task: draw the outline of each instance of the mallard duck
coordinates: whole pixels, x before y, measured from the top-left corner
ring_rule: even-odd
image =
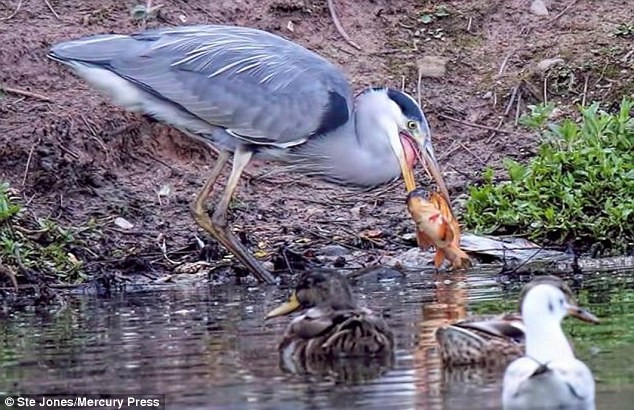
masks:
[[[561,327],[562,320],[568,315],[586,318],[598,323],[597,318],[570,301],[561,289],[550,284],[541,283],[528,290],[523,301],[521,310],[525,327],[526,355],[515,360],[509,364],[504,375],[502,401],[505,409],[520,408],[580,408],[587,409],[594,408],[595,382],[590,369],[581,361],[575,358],[572,348]]]
[[[445,366],[470,365],[499,366],[503,368],[512,360],[523,355],[525,348],[524,325],[520,313],[515,312],[498,315],[489,315],[473,316],[458,322],[440,327],[436,332],[436,337],[441,357]],[[525,296],[529,290],[540,284],[549,284],[561,290],[569,302],[574,304],[574,296],[572,291],[561,278],[549,275],[537,276],[524,286],[519,296],[520,307]],[[592,322],[594,318],[578,314],[579,319]]]
[[[376,357],[390,358],[393,354],[394,346],[394,335],[382,317],[368,309],[357,305],[354,300],[350,286],[346,278],[336,271],[312,271],[301,274],[294,290],[287,301],[267,314],[266,320],[302,310],[302,314],[294,318],[288,326],[278,348],[281,357],[287,368],[306,367],[307,362],[318,363],[329,359],[359,357],[363,358]]]

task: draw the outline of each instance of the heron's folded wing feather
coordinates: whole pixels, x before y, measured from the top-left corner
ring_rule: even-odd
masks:
[[[210,124],[226,128],[235,136],[251,143],[287,146],[303,142],[307,137],[334,129],[348,121],[352,108],[352,92],[342,72],[324,58],[296,44],[266,32],[247,28],[224,26],[193,26],[148,31],[130,36],[118,35],[101,35],[59,44],[52,48],[50,55],[56,59],[78,61],[110,70],[145,91]]]

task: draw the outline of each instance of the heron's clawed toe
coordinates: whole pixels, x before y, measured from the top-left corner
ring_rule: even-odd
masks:
[[[250,253],[233,233],[230,226],[224,221],[225,227],[216,226],[212,219],[212,235],[227,248],[230,252],[234,254],[241,263],[250,270],[259,281],[269,284],[275,284],[276,282],[274,278],[268,270]]]
[[[214,236],[217,234],[213,224],[203,204],[196,201],[190,206],[190,211],[196,223],[202,228]]]
[[[241,243],[237,237],[232,233],[226,217],[226,212],[214,212],[214,216],[210,218],[203,201],[198,200],[203,197],[200,197],[190,206],[190,210],[194,219],[198,225],[210,234],[219,242],[238,258],[237,259],[249,269],[259,281],[269,284],[275,284],[276,282],[274,278],[268,270],[254,257],[249,252]]]
[[[215,228],[225,230],[228,228],[228,222],[226,212],[221,212],[215,211],[211,217],[211,221],[214,227]]]

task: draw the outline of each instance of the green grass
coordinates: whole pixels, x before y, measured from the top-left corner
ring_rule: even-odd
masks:
[[[634,101],[623,98],[619,112],[611,114],[601,111],[597,104],[580,109],[581,121],[566,119],[558,123],[547,123],[553,106],[535,106],[522,120],[523,125],[541,132],[544,137],[536,156],[527,165],[511,160],[505,160],[506,181],[494,182],[494,173],[490,168],[484,171],[484,183],[479,186],[471,186],[463,217],[466,227],[480,233],[523,235],[547,245],[561,245],[572,241],[584,248],[598,242],[614,253],[624,253],[634,241],[634,120],[631,115]]]
[[[20,202],[20,198],[12,192],[7,183],[0,183],[0,265],[11,266],[11,271],[17,273],[17,281],[22,282],[24,270],[32,270],[41,275],[66,283],[77,283],[86,279],[81,271],[82,264],[73,254],[71,250],[79,244],[75,236],[75,228],[67,228],[48,218],[34,218]]]

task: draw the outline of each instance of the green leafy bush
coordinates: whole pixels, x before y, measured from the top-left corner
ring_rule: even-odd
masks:
[[[544,139],[535,158],[525,166],[509,159],[504,163],[510,181],[495,183],[493,171],[488,168],[484,174],[484,185],[469,187],[470,196],[466,204],[464,219],[466,226],[478,232],[524,235],[547,244],[562,244],[572,240],[581,245],[590,245],[598,242],[615,252],[623,252],[634,240],[634,120],[631,115],[634,101],[623,99],[619,113],[611,114],[600,111],[597,104],[581,109],[581,123],[568,119],[556,124],[550,124],[543,133]],[[546,110],[533,109],[531,115],[541,118],[524,119],[523,124],[538,127]]]
[[[0,272],[6,274],[8,265],[10,272],[18,272],[18,281],[22,280],[22,271],[26,269],[32,269],[43,275],[65,282],[72,283],[84,281],[85,277],[81,271],[82,263],[69,251],[80,244],[74,236],[72,228],[67,229],[50,219],[42,219],[33,217],[20,203],[20,199],[9,187],[8,183],[0,182],[0,267],[5,266]],[[6,279],[4,275],[0,275],[0,279]]]
[[[13,199],[10,194],[8,184],[4,183],[0,183],[0,223],[11,218],[19,213],[21,209],[20,205],[15,204]]]

